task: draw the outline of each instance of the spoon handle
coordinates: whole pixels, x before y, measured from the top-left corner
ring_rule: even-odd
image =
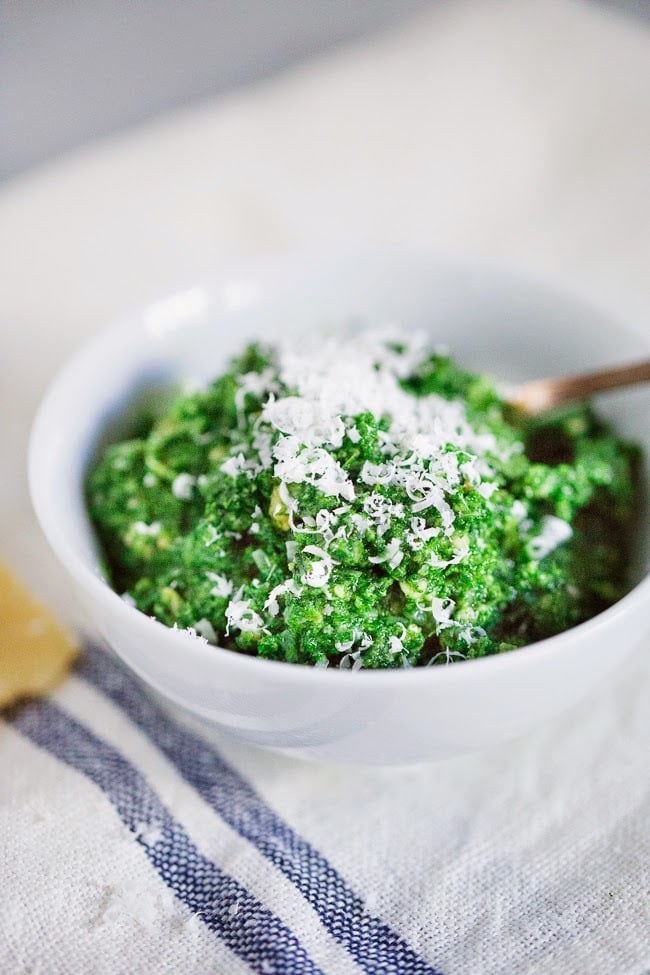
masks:
[[[510,401],[515,406],[530,416],[538,415],[568,402],[584,399],[596,393],[633,385],[650,380],[650,360],[639,363],[606,369],[575,376],[539,379],[523,384],[516,389]]]

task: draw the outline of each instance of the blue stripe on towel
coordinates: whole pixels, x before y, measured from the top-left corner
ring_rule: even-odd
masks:
[[[244,778],[223,760],[215,749],[170,717],[125,668],[105,652],[90,647],[79,667],[80,675],[96,686],[128,713],[130,717],[151,739],[203,798],[233,829],[250,842],[292,882],[317,914],[323,926],[337,942],[343,945],[367,975],[439,975],[438,971],[422,958],[389,926],[365,910],[363,898],[353,890],[322,854],[298,834],[269,807]]]
[[[22,734],[66,764],[82,773],[100,788],[139,843],[160,877],[176,896],[257,973],[264,975],[272,971],[286,975],[316,975],[320,972],[295,936],[283,922],[199,851],[137,770],[118,752],[50,702],[41,701],[21,707],[12,723]]]

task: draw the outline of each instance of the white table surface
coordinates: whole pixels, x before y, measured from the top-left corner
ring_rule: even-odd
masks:
[[[489,259],[552,281],[629,320],[650,322],[650,34],[640,24],[579,0],[469,0],[436,5],[403,28],[321,58],[255,88],[156,121],[16,179],[0,191],[0,505],[3,512],[0,548],[32,585],[64,614],[73,614],[67,582],[41,538],[28,501],[24,466],[28,426],[40,395],[56,368],[85,337],[121,311],[204,277],[227,262],[269,250],[355,243],[417,246]],[[589,704],[556,731],[567,750],[558,756],[551,733],[527,745],[532,762],[556,761],[547,771],[550,791],[561,805],[561,783],[572,779],[571,762],[592,761],[594,742],[605,743],[626,715],[611,761],[633,754],[636,769],[643,767],[641,738],[647,731],[648,654],[635,655],[627,673],[599,692],[599,720]],[[472,803],[486,783],[476,761],[445,772],[447,785]],[[326,788],[315,772],[310,773],[311,788]]]

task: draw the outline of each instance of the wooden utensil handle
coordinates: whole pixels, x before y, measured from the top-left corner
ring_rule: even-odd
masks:
[[[565,403],[586,398],[597,393],[629,386],[650,380],[650,360],[642,362],[574,376],[540,379],[522,385],[516,391],[511,402],[529,415],[536,415],[552,409]]]

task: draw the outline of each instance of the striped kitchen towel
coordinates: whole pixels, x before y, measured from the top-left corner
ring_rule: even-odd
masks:
[[[300,763],[221,740],[158,700],[109,653],[90,646],[72,677],[53,697],[13,709],[0,729],[0,972],[75,975],[79,973],[210,973],[420,975],[555,973],[641,975],[650,965],[648,910],[650,852],[647,743],[650,739],[645,658],[638,657],[620,681],[561,724],[480,756],[419,768],[366,771]]]

